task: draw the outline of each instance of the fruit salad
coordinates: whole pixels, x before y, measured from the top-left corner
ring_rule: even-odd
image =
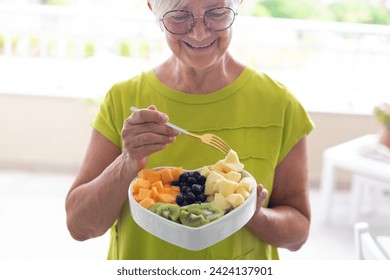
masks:
[[[236,152],[231,149],[224,159],[220,160],[212,166],[206,166],[196,171],[185,171],[182,167],[164,168],[158,170],[150,169],[142,169],[138,174],[137,179],[133,182],[131,190],[135,199],[140,205],[158,215],[177,223],[192,227],[199,227],[214,221],[243,204],[252,191],[252,187],[250,178],[242,177],[241,173],[245,166],[240,162]]]

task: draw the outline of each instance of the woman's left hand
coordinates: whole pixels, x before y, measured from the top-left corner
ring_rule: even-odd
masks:
[[[258,184],[257,187],[257,198],[256,209],[255,213],[256,213],[261,210],[261,209],[264,205],[267,199],[268,195],[268,191],[264,188],[262,184]]]

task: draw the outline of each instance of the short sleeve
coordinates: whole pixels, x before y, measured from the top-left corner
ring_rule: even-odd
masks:
[[[98,112],[95,118],[92,122],[92,127],[98,131],[105,137],[113,143],[120,148],[121,146],[121,136],[119,132],[121,128],[117,128],[115,124],[115,105],[113,101],[112,94],[112,89],[106,95],[104,99],[100,105]]]
[[[281,147],[278,162],[279,164],[283,159],[295,145],[301,139],[306,135],[310,133],[314,128],[314,124],[306,111],[298,100],[294,96],[290,94],[290,99],[286,107],[285,112],[283,123],[283,131]]]

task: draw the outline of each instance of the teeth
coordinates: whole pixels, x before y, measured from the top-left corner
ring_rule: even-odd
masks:
[[[207,45],[196,46],[189,44],[189,46],[191,46],[193,48],[206,48],[212,45],[212,43],[211,43]]]

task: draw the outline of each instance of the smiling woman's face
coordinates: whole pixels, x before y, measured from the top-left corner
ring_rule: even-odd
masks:
[[[226,53],[231,41],[232,33],[232,28],[217,32],[212,31],[206,27],[203,18],[204,13],[210,9],[222,7],[230,7],[234,8],[231,0],[217,0],[213,1],[207,0],[190,0],[188,1],[180,1],[181,5],[173,9],[182,9],[191,12],[196,19],[192,30],[186,34],[180,35],[173,34],[164,29],[165,31],[167,42],[175,57],[182,63],[189,67],[199,69],[204,69],[217,64]]]

